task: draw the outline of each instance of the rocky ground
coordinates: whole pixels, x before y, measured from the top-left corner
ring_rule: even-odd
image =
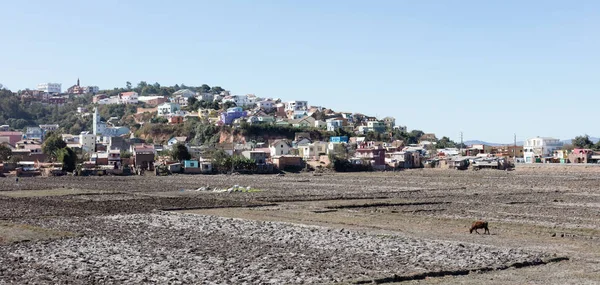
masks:
[[[594,172],[550,170],[537,171],[455,171],[421,170],[387,173],[262,176],[237,175],[148,177],[69,177],[20,179],[19,184],[8,178],[0,178],[0,284],[123,284],[165,283],[176,284],[252,284],[256,283],[293,284],[383,282],[493,284],[580,284],[600,282],[600,181]],[[473,220],[482,218],[490,222],[491,235],[469,234],[468,227]],[[254,192],[214,192],[206,189],[227,189],[234,185],[250,186]]]

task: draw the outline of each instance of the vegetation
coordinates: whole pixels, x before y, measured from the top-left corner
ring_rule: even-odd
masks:
[[[251,172],[256,170],[256,162],[243,156],[237,155],[229,156],[225,151],[221,150],[217,150],[212,154],[213,162],[213,168],[216,172],[221,173],[226,173],[232,171],[232,164],[234,171],[249,171]]]
[[[58,150],[57,153],[57,161],[61,162],[63,164],[62,168],[64,171],[71,172],[75,170],[76,169],[77,159],[77,155],[72,149],[68,147],[64,147],[64,148]]]
[[[0,144],[0,161],[5,161],[9,160],[12,154],[12,152],[10,148],[5,144]]]
[[[180,161],[187,160],[191,159],[191,155],[185,145],[180,143],[176,143],[173,147],[172,151],[171,151],[170,155],[173,160]]]
[[[59,133],[53,132],[51,132],[47,134],[47,135],[43,145],[42,146],[42,151],[47,155],[53,160],[57,159],[59,155],[59,150],[60,150],[67,147],[67,145],[64,141]]]
[[[587,134],[580,136],[576,136],[572,141],[572,146],[575,148],[582,148],[587,149],[600,150],[600,140],[598,143],[594,144],[593,142]]]

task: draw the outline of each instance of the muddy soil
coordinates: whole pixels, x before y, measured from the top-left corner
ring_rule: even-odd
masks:
[[[7,178],[0,178],[0,219],[6,228],[24,224],[41,230],[35,232],[66,233],[70,235],[35,236],[22,240],[6,232],[0,233],[0,283],[73,284],[121,283],[226,284],[254,283],[291,284],[384,282],[490,284],[600,284],[600,178],[595,171],[568,171],[554,169],[537,172],[528,169],[524,171],[455,171],[421,170],[387,173],[327,174],[316,176],[305,174],[279,176],[267,175],[136,177],[69,177],[20,179],[19,183]],[[469,234],[468,227],[475,219],[486,219],[490,224],[491,235]],[[249,186],[260,191],[251,193],[207,191],[203,189],[226,189],[234,185]]]

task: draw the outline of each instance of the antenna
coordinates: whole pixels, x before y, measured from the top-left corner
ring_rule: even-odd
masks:
[[[463,139],[463,133],[461,130],[460,135],[460,146],[459,151],[460,149],[460,155],[462,155]]]

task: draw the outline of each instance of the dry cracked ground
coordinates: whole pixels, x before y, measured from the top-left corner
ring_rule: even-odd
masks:
[[[12,178],[0,178],[0,284],[360,284],[379,283],[428,284],[600,284],[600,167],[521,167],[514,171],[463,171],[415,170],[399,172],[346,174],[289,174],[283,177],[271,175],[238,175],[146,177],[69,177],[20,179],[18,185]],[[491,235],[469,233],[470,223],[478,218],[489,221]],[[249,192],[212,191],[228,189],[234,185],[252,188]]]

